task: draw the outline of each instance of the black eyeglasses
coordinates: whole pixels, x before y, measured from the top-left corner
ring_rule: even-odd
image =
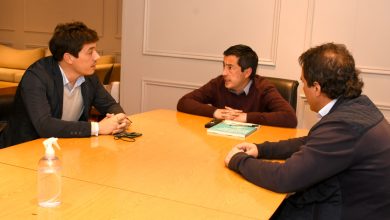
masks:
[[[131,142],[135,142],[135,138],[142,136],[142,133],[132,132],[122,132],[120,133],[114,134],[114,138],[115,140],[119,140],[119,139],[124,141]]]

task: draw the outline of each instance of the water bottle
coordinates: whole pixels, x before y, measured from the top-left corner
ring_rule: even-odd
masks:
[[[39,160],[38,165],[38,180],[37,184],[38,188],[38,193],[37,197],[39,206],[46,207],[55,207],[61,204],[61,163],[58,157],[55,156],[55,152],[52,145],[54,145],[58,148],[60,147],[57,143],[58,138],[49,138],[43,142],[45,149],[45,155]]]

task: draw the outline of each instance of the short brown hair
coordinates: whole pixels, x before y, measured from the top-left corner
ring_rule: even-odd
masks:
[[[69,53],[78,58],[78,54],[81,50],[84,45],[88,43],[93,43],[99,40],[97,33],[93,30],[87,27],[84,23],[80,22],[70,22],[72,23],[58,24],[55,29],[54,33],[49,43],[49,48],[55,60],[60,61],[62,60],[65,53]]]
[[[321,91],[326,94],[329,98],[334,99],[342,96],[348,98],[354,98],[358,96],[362,93],[363,81],[357,76],[361,73],[355,66],[354,58],[343,44],[328,43],[312,48],[311,48],[302,54],[299,58],[299,62],[302,68],[303,74],[308,86],[312,86],[315,81],[321,86]]]

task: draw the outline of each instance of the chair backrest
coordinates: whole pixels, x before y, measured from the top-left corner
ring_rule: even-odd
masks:
[[[275,86],[283,98],[290,103],[290,104],[296,111],[297,97],[297,89],[299,84],[298,81],[294,80],[280,78],[268,77],[263,77],[266,79],[275,85]]]
[[[11,114],[14,100],[14,94],[0,94],[0,149],[3,147],[1,141],[2,143],[2,134],[5,129],[8,125],[8,122],[10,114]]]

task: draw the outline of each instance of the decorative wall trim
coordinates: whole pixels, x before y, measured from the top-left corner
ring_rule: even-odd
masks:
[[[150,0],[145,0],[144,19],[144,24],[143,47],[143,54],[150,55],[168,57],[186,58],[191,59],[209,60],[214,61],[220,61],[224,58],[222,55],[218,55],[205,53],[198,53],[182,51],[166,50],[161,50],[150,48],[148,43],[149,41],[149,10]],[[267,59],[259,57],[259,64],[267,66],[276,66],[278,39],[280,19],[281,0],[275,0],[274,15],[274,20],[272,34],[272,42],[270,54],[270,59]]]
[[[25,44],[25,48],[28,49],[44,48],[48,48],[48,45],[44,45],[34,44]]]
[[[301,107],[297,108],[297,113],[296,111],[298,122],[298,128],[310,129],[312,125],[309,122],[310,119],[308,119],[309,116],[305,114],[306,107],[309,107],[309,105],[305,96],[303,95],[299,95],[300,100],[297,100],[297,104],[301,105],[299,106]],[[308,117],[305,117],[306,116]],[[308,125],[309,124],[311,125]]]
[[[312,35],[314,19],[315,4],[315,0],[308,0],[307,16],[306,21],[305,35],[304,44],[304,48],[305,50],[310,48],[312,43]]]
[[[0,27],[0,31],[13,32],[17,31],[14,29],[1,28]]]
[[[13,43],[11,42],[9,42],[1,41],[0,44],[5,46],[12,47],[13,47]]]
[[[112,53],[115,57],[115,62],[120,63],[121,61],[121,52],[119,51],[113,51]]]
[[[122,27],[121,29],[122,21],[122,10],[123,4],[122,0],[117,0],[116,3],[116,9],[115,7],[116,13],[116,23],[115,34],[115,38],[120,39],[121,39],[122,32],[121,34]]]
[[[194,90],[202,86],[203,85],[198,84],[182,82],[174,81],[162,80],[156,79],[144,78],[142,79],[141,94],[141,112],[144,112],[145,110],[145,100],[147,92],[147,87],[150,86],[157,86],[173,88],[186,89]]]
[[[104,12],[105,10],[105,4],[104,0],[91,0],[88,2],[94,3],[94,6],[90,8],[81,9],[80,6],[73,8],[68,6],[66,7],[63,5],[49,1],[49,3],[43,7],[38,4],[44,2],[43,0],[36,2],[32,8],[31,1],[23,1],[23,17],[24,21],[22,26],[22,30],[24,33],[39,34],[49,34],[49,35],[53,34],[55,26],[59,23],[64,23],[74,21],[81,21],[94,29],[97,33],[99,37],[104,37],[104,21],[106,16]],[[42,26],[42,16],[37,17],[37,19],[33,19],[35,13],[41,13],[44,9],[49,7],[55,7],[57,10],[45,10],[46,14],[45,15],[49,22]],[[61,14],[61,19],[58,18],[59,15],[52,15],[57,12],[58,8],[62,8],[65,13]],[[74,0],[70,0],[63,4],[72,5],[77,5],[78,1]],[[61,21],[53,23],[52,19],[53,20],[57,20]]]
[[[377,67],[360,66],[357,66],[357,68],[361,70],[361,72],[365,74],[382,75],[386,75],[390,76],[390,69],[381,68]]]
[[[281,0],[275,0],[274,17],[272,36],[271,51],[271,55],[270,53],[271,58],[270,60],[259,57],[259,64],[264,65],[272,66],[276,66],[277,54],[278,41],[279,31],[280,18],[281,14],[280,12],[281,6]]]
[[[305,50],[306,50],[312,47],[312,42],[313,26],[315,14],[315,4],[316,0],[308,0],[308,5],[306,23],[304,46]],[[359,66],[357,63],[356,67],[362,71],[362,73],[378,75],[390,75],[390,69],[380,67],[368,66]]]
[[[25,29],[24,32],[25,33],[41,34],[51,34],[54,32],[50,31],[43,31],[29,30]]]
[[[378,109],[386,111],[389,111],[390,113],[390,105],[376,103],[375,105],[379,108]]]

